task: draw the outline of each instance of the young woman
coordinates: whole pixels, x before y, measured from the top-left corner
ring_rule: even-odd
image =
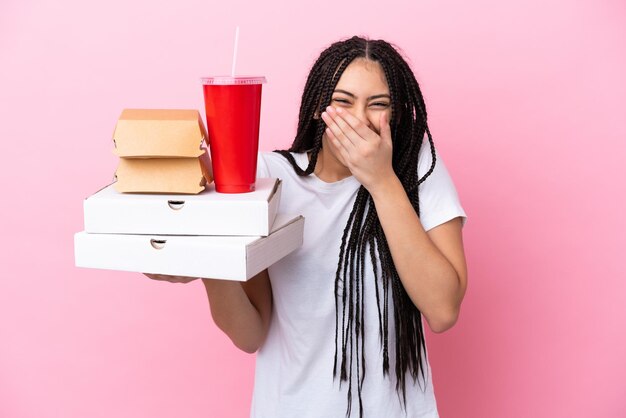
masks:
[[[310,71],[303,93],[296,136],[291,149],[259,154],[258,177],[280,177],[284,182],[279,212],[305,215],[304,246],[245,283],[204,279],[214,321],[242,351],[258,352],[251,417],[305,417],[382,416],[438,417],[422,324],[422,315],[433,332],[440,333],[455,325],[468,280],[461,233],[466,217],[453,183],[435,147],[427,123],[427,115],[421,91],[411,69],[396,49],[384,41],[355,37],[335,43],[322,52]],[[152,278],[186,282],[194,278],[148,275]]]

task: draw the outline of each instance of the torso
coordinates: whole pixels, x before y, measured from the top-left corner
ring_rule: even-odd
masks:
[[[287,160],[277,153],[263,153],[259,161],[258,176],[282,178],[283,184],[279,212],[305,216],[304,241],[303,246],[269,268],[273,297],[273,311],[269,333],[257,356],[254,396],[251,412],[252,417],[345,417],[347,404],[347,381],[339,388],[339,381],[333,378],[333,361],[335,350],[335,324],[336,316],[334,290],[341,238],[360,185],[353,176],[327,184],[314,174],[303,177],[298,176]],[[363,403],[366,417],[405,416],[395,389],[395,375],[383,376],[378,327],[378,318],[373,283],[372,265],[369,261],[365,263],[368,274],[365,290],[365,354],[367,371],[363,389]],[[424,359],[426,382],[419,378],[417,384],[407,379],[407,417],[438,418],[428,359]],[[355,382],[352,389],[352,416],[358,416],[358,401]],[[308,163],[307,154],[293,154],[300,167],[304,169]],[[389,327],[390,353],[394,353],[393,338],[395,331],[392,322]]]

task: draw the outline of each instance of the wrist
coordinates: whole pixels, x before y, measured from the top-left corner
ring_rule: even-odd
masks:
[[[367,189],[375,202],[389,199],[398,194],[404,192],[404,189],[401,182],[394,172],[390,175],[381,176],[378,182]]]
[[[203,284],[208,292],[219,291],[223,291],[223,289],[227,289],[236,287],[241,285],[241,283],[237,281],[229,280],[218,279],[208,278],[199,278],[202,280]]]

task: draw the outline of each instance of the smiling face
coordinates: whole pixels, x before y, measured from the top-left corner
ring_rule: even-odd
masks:
[[[331,106],[343,108],[368,125],[372,129],[379,133],[379,123],[381,112],[387,112],[387,116],[390,116],[391,107],[389,88],[382,67],[380,63],[362,58],[357,58],[347,66],[334,90],[331,101]]]
[[[362,58],[357,58],[348,65],[341,76],[332,95],[330,106],[344,109],[363,122],[376,133],[380,134],[380,117],[382,112],[386,112],[388,121],[391,116],[391,104],[389,88],[382,67],[380,63]],[[322,150],[328,150],[336,160],[345,166],[342,156],[338,153],[334,149],[329,143],[328,137],[324,133]]]

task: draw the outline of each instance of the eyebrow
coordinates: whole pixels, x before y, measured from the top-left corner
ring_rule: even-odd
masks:
[[[357,98],[356,97],[354,94],[344,90],[340,89],[336,89],[335,88],[334,93],[342,93],[347,95],[353,98]],[[377,94],[379,95],[374,95],[367,98],[367,100],[370,100],[378,98],[389,98],[390,100],[390,95],[386,94]]]

